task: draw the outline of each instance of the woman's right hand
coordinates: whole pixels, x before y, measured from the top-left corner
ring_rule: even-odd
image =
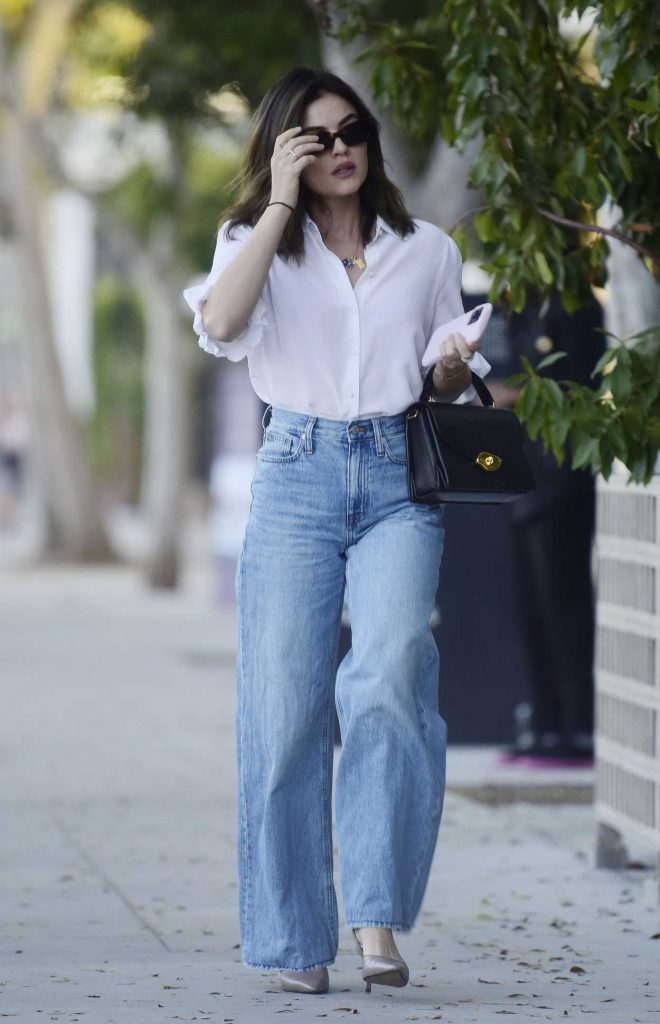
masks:
[[[323,148],[316,135],[301,135],[301,125],[287,130],[277,136],[271,163],[271,201],[281,201],[295,207],[298,200],[300,175],[305,167],[313,163],[317,155]]]

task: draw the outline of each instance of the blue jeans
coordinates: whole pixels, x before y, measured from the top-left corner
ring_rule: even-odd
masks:
[[[404,414],[340,421],[268,406],[271,417],[265,428],[251,487],[252,500],[236,574],[238,613],[237,705],[239,903],[242,957],[245,966],[269,970],[309,970],[333,963],[338,949],[338,909],[333,877],[332,803],[335,700],[342,737],[334,793],[340,880],[347,927],[378,926],[409,932],[420,908],[437,839],[444,797],[447,727],[438,710],[439,653],[430,627],[443,546],[442,506],[421,506],[408,499]],[[336,669],[345,586],[352,630],[352,647]]]

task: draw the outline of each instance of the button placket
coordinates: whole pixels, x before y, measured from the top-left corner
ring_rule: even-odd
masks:
[[[354,305],[354,315],[357,320],[355,329],[356,333],[356,338],[351,347],[355,362],[353,369],[354,381],[352,389],[346,397],[352,400],[351,418],[357,417],[359,408],[359,393],[361,338],[360,313],[357,298],[357,291],[364,277],[374,277],[374,270],[365,270],[353,287],[338,256],[325,245],[317,225],[310,218],[310,227],[314,236],[324,252],[331,260],[333,265],[340,273],[345,283],[342,287],[349,287]],[[365,245],[365,251],[376,242],[383,230],[382,225],[378,223],[374,237]]]
[[[356,291],[364,274],[353,288],[348,277],[342,267],[343,274],[347,287],[350,289],[354,306],[353,314],[354,328],[354,335],[351,345],[351,350],[353,361],[352,373],[353,377],[353,382],[352,390],[348,393],[348,397],[353,400],[351,418],[357,417],[359,405],[359,381],[361,338],[360,311]]]

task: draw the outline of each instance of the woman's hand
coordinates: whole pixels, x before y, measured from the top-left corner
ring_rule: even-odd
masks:
[[[271,162],[271,201],[284,202],[295,207],[298,201],[300,176],[305,167],[313,163],[322,147],[317,135],[301,135],[301,125],[285,131],[277,136]]]
[[[433,384],[438,394],[444,396],[460,394],[471,385],[471,373],[465,362],[480,348],[480,339],[469,343],[461,333],[452,333],[442,342],[440,359],[435,365],[433,375]]]

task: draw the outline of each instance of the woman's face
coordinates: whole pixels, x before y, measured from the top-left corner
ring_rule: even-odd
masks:
[[[301,179],[311,190],[325,197],[346,196],[357,192],[366,179],[368,171],[367,142],[348,147],[340,138],[336,138],[331,149],[323,150],[313,163],[303,169]],[[355,107],[343,98],[335,94],[325,93],[308,105],[302,119],[302,134],[313,133],[314,128],[327,130],[333,133],[359,117]],[[345,163],[353,164],[353,170],[344,174],[333,173]]]

